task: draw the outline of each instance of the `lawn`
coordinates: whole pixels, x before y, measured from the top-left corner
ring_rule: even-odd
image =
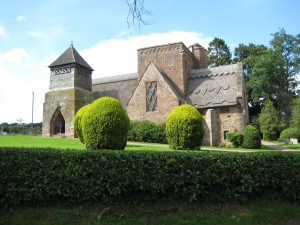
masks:
[[[154,225],[158,224],[165,225],[179,225],[188,224],[192,225],[196,224],[211,225],[219,224],[226,225],[265,225],[280,224],[285,225],[300,224],[300,204],[285,201],[265,200],[256,200],[244,204],[240,203],[222,203],[216,204],[204,202],[197,202],[191,203],[174,201],[170,202],[163,201],[157,202],[131,203],[123,203],[112,205],[81,205],[77,204],[69,205],[60,204],[35,207],[24,207],[8,212],[1,211],[0,216],[0,225],[8,224],[13,225],[48,225],[52,224],[59,225],[80,225],[87,224],[91,225],[95,224],[116,225],[133,225],[144,224]]]
[[[38,148],[47,148],[51,147],[52,148],[67,149],[82,150],[86,149],[85,145],[80,142],[79,139],[60,138],[50,137],[52,138],[47,137],[43,137],[40,135],[35,136],[25,135],[18,135],[12,136],[8,135],[6,136],[0,136],[0,146],[5,147],[22,147],[33,148],[31,147]],[[150,143],[132,142],[128,142],[127,146],[126,146],[125,150],[144,150],[175,151],[164,144]],[[223,148],[208,146],[202,146],[201,149],[205,150],[209,150],[232,151],[255,152],[268,151],[275,151],[269,147],[263,145],[261,149],[257,150],[249,149],[237,148],[221,147]]]
[[[293,149],[300,150],[300,143],[296,144],[284,144],[284,142],[282,142],[272,141],[272,143],[278,144],[278,145]]]

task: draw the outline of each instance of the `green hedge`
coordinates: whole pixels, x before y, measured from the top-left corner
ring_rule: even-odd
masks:
[[[144,142],[155,143],[167,143],[165,131],[165,123],[157,123],[145,120],[143,121],[130,121],[130,125],[127,138],[130,141]]]
[[[298,138],[296,139],[300,140],[300,128],[295,128],[291,127],[286,129],[285,129],[281,132],[280,137],[283,140],[287,139],[289,140],[291,138]]]
[[[295,152],[261,153],[216,153],[194,152],[181,152],[167,151],[163,152],[141,151],[77,151],[35,149],[7,148],[1,147],[0,152],[0,207],[6,208],[25,203],[31,203],[43,201],[52,201],[61,199],[73,201],[113,201],[119,198],[141,195],[159,199],[164,196],[184,199],[192,201],[199,200],[244,200],[251,197],[270,195],[291,199],[300,199],[300,154]]]
[[[184,104],[179,106],[172,110],[172,112],[168,115],[166,125],[166,132],[167,140],[170,146],[174,149],[199,149],[202,144],[204,133],[205,131],[203,125],[202,116],[196,108],[188,104]]]
[[[237,148],[238,147],[242,146],[244,137],[244,136],[242,132],[235,131],[237,132],[227,132],[226,135],[227,139],[231,142],[232,142],[233,146]]]
[[[127,141],[127,135],[130,121],[128,116],[126,112],[123,108],[120,102],[116,99],[109,97],[101,97],[89,105],[87,109],[83,115],[81,120],[83,139],[87,149],[93,150],[97,150],[108,149],[117,150],[124,149],[126,145]]]
[[[247,125],[244,130],[243,133],[243,145],[242,143],[243,148],[254,149],[260,149],[261,147],[261,139],[259,131],[253,126],[251,125]]]

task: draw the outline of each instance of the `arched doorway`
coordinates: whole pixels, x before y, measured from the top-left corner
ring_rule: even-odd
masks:
[[[51,120],[51,136],[56,135],[64,135],[65,133],[65,120],[60,110],[58,108],[53,115],[52,119]]]

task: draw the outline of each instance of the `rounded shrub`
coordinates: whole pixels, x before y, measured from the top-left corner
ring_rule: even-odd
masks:
[[[289,140],[291,138],[298,138],[296,139],[300,140],[300,128],[296,128],[293,127],[289,128],[288,128],[282,131],[280,135],[280,138],[283,140],[287,139]]]
[[[227,134],[226,132],[226,136],[229,141],[232,142],[232,143],[234,147],[238,147],[242,146],[244,137],[242,132],[228,132]]]
[[[169,115],[167,119],[166,126],[166,132],[167,140],[170,146],[174,149],[197,149],[201,146],[203,139],[204,133],[204,129],[201,115],[192,105],[184,104],[183,105],[176,107]]]
[[[78,137],[81,142],[84,143],[84,140],[82,132],[82,118],[85,113],[87,113],[87,112],[89,105],[90,104],[86,105],[80,108],[77,112],[74,118],[74,129],[75,133]]]
[[[250,125],[247,125],[244,130],[243,133],[243,143],[242,147],[244,148],[253,149],[260,149],[261,147],[261,137],[259,131],[254,127]]]
[[[94,101],[88,108],[88,113],[83,114],[82,123],[82,131],[85,144],[87,149],[92,149],[96,150],[103,149],[122,150],[125,148],[127,141],[127,135],[129,127],[130,122],[127,114],[118,100],[110,97],[103,97]]]
[[[141,120],[143,121],[130,121],[130,127],[128,133],[128,140],[133,141],[143,142],[158,143],[167,143],[166,139],[165,130],[165,123],[156,123],[151,121],[145,120]]]

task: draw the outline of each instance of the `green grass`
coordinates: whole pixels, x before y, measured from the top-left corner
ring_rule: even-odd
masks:
[[[284,142],[282,142],[272,141],[272,143],[278,144],[278,145],[293,149],[300,150],[300,143],[296,144],[284,144]]]
[[[209,225],[213,224],[232,225],[247,225],[300,224],[300,204],[283,201],[267,200],[269,201],[257,200],[246,204],[230,203],[224,203],[220,204],[214,203],[203,203],[198,202],[192,203],[171,201],[173,202],[155,202],[133,203],[121,203],[110,206],[92,205],[78,205],[74,204],[74,206],[58,204],[50,206],[30,207],[23,207],[10,212],[1,211],[0,216],[0,225],[8,224],[13,225],[48,225],[52,224],[59,225],[84,225],[82,224],[97,225],[101,224],[110,225],[139,225],[137,224],[154,225],[158,224],[165,225],[180,225],[193,224]]]
[[[82,150],[86,149],[85,145],[81,143],[78,139],[60,138],[53,137],[49,138],[50,137],[43,137],[40,135],[36,136],[24,135],[18,135],[12,136],[8,135],[6,136],[0,136],[0,146],[5,147],[11,147],[46,148],[50,147],[52,148],[67,149],[71,149]],[[125,150],[146,150],[169,151],[175,151],[170,148],[165,144],[149,143],[133,142],[128,142],[127,146],[126,146]],[[228,147],[222,147],[202,146],[201,149],[206,150],[214,150],[218,149],[224,151],[243,151],[255,152],[270,151],[274,151],[273,149],[267,146],[262,145],[262,148],[258,150],[252,149],[248,149]]]

